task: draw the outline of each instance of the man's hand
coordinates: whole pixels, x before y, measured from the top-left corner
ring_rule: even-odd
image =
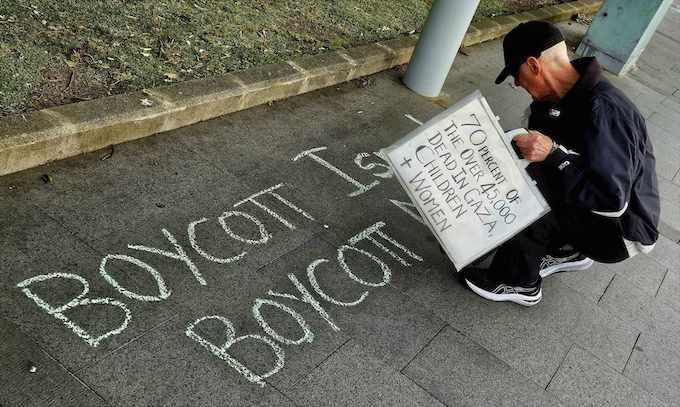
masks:
[[[523,158],[531,162],[543,162],[550,152],[553,142],[551,138],[537,131],[531,130],[526,134],[517,136],[513,138],[522,155]]]

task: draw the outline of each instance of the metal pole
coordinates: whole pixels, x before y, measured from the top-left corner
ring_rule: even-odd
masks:
[[[612,73],[619,75],[623,75],[632,68],[646,47],[674,0],[607,0],[599,10],[576,52],[579,56],[596,56],[601,64]]]
[[[404,84],[416,93],[429,97],[435,97],[439,95],[456,55],[474,15],[480,0],[434,0],[433,4],[403,79]]]

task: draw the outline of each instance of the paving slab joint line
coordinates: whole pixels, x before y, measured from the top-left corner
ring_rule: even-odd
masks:
[[[440,335],[443,330],[451,326],[447,323],[444,323],[440,329],[423,345],[421,349],[419,349],[416,353],[398,372],[403,373],[406,368],[431,344],[436,337]]]
[[[659,285],[657,288],[656,292],[654,297],[658,297],[659,292],[661,287],[662,287],[665,280],[670,270],[669,268],[666,268],[665,272]]]
[[[544,389],[546,392],[548,388],[551,383],[566,360],[566,359],[568,355],[571,351],[574,348],[575,344],[571,344],[571,345],[565,353],[560,363],[557,367],[546,385],[545,385]]]
[[[36,118],[28,126],[15,124],[15,115],[0,120],[0,159],[0,176],[24,170],[58,160],[193,124],[226,114],[305,93],[312,90],[309,85],[311,77],[324,79],[323,86],[333,86],[357,77],[357,73],[371,75],[405,63],[415,48],[416,35],[388,40],[389,46],[380,41],[362,47],[361,57],[357,60],[344,51],[333,51],[352,66],[348,75],[347,68],[321,62],[332,52],[310,57],[321,64],[319,72],[312,75],[297,63],[267,65],[197,81],[206,85],[204,93],[195,95],[187,102],[172,97],[173,91],[181,87],[185,82],[140,91],[158,101],[154,109],[138,105],[118,113],[110,111],[109,101],[139,97],[136,92],[69,105],[69,117],[57,111],[62,107],[46,109],[31,113]],[[601,6],[602,0],[578,1],[568,2],[566,7],[546,7],[540,11],[488,18],[470,26],[462,45],[469,46],[501,37],[527,15],[552,21],[563,21],[580,12],[592,14]],[[217,80],[229,80],[239,87],[225,88],[242,92],[229,99],[219,97],[220,91],[208,85]],[[238,75],[257,75],[252,85]],[[275,70],[282,66],[292,67],[296,74]],[[94,117],[98,119],[70,119],[70,117]],[[400,38],[413,40],[399,45]]]
[[[0,320],[4,320],[7,324],[15,325],[17,330],[22,334],[26,336],[45,356],[51,360],[62,369],[79,382],[84,386],[94,392],[97,396],[101,398],[108,403],[105,399],[84,382],[73,372],[59,360],[51,354],[47,348],[43,346],[41,342],[32,335],[24,331],[22,327],[18,326],[11,320],[4,316],[0,315]],[[54,389],[61,389],[63,385],[55,386]]]
[[[36,341],[35,343],[42,352],[62,369],[65,371],[78,382],[107,404],[110,404],[109,401],[100,394],[92,387],[87,383],[80,378],[76,373],[72,371],[60,361],[49,353],[46,348],[45,350],[40,343]],[[55,387],[56,390],[61,390],[65,384],[64,385]]]
[[[451,406],[442,400],[438,398],[435,394],[432,393],[415,380],[411,378],[405,374],[401,372],[397,372],[397,374],[399,374],[405,378],[407,380],[412,383],[435,400],[436,400],[444,406],[447,407],[451,407]]]
[[[629,354],[625,364],[621,371],[621,374],[624,374],[626,368],[632,356],[633,352],[634,352],[641,335],[641,331],[637,336],[632,348]]]
[[[286,399],[295,407],[303,407],[297,403],[281,389],[280,389],[274,385],[268,382],[267,383],[268,385],[272,387],[275,391],[282,395],[282,397]]]
[[[293,387],[297,385],[302,381],[314,373],[314,371],[331,358],[335,354],[341,349],[347,345],[353,338],[349,336],[347,340],[346,340],[335,349],[331,352],[322,360],[309,370],[307,374],[299,378],[292,383],[289,387]],[[266,380],[265,382],[276,389],[273,384]]]
[[[616,276],[616,274],[613,274],[610,280],[600,296],[597,301],[596,304],[599,304],[602,299],[607,291],[611,285],[613,281]]]
[[[88,364],[79,367],[74,373],[78,373],[99,363],[111,357],[119,350],[140,339],[147,334],[159,328],[175,319],[180,315],[173,310],[174,313],[171,316],[150,328],[132,338],[128,341],[118,346],[107,353],[101,357]]]

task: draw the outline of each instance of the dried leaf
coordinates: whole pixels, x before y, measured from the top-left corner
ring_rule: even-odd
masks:
[[[114,152],[114,147],[113,144],[110,148],[110,150],[102,156],[100,158],[101,161],[107,160],[111,158],[113,156]]]

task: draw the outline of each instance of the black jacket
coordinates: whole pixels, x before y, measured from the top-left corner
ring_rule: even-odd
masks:
[[[533,102],[528,128],[537,130],[554,139],[561,147],[549,155],[545,161],[532,164],[529,169],[556,214],[567,222],[575,216],[589,227],[585,233],[581,232],[573,244],[595,260],[607,262],[620,261],[637,253],[650,251],[658,238],[657,229],[660,209],[653,149],[648,137],[644,118],[630,100],[602,76],[601,68],[595,58],[582,58],[571,62],[580,74],[580,78],[573,88],[557,103]]]

